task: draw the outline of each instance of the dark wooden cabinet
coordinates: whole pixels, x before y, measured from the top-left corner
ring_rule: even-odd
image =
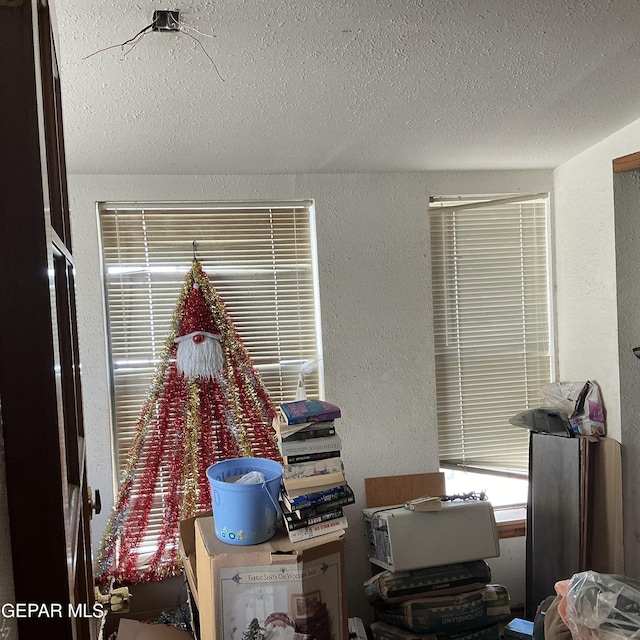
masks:
[[[19,638],[96,638],[98,622],[93,616],[93,582],[89,524],[90,515],[89,492],[86,481],[85,450],[75,304],[74,270],[68,209],[59,81],[50,6],[43,0],[0,2],[0,54],[2,150],[0,166],[0,417],[4,439],[9,520],[16,603],[61,604],[61,615],[24,617],[18,620]]]
[[[575,574],[589,569],[603,573],[621,573],[623,569],[622,536],[622,481],[620,444],[609,438],[574,437],[569,438],[531,432],[530,442],[529,487],[526,538],[526,617],[533,621],[538,605],[549,596],[555,595],[554,585],[557,581],[569,579]]]

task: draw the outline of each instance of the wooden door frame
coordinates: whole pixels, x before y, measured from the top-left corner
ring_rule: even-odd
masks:
[[[622,454],[622,468],[621,509],[623,513],[623,570],[634,571],[640,555],[636,548],[637,537],[636,524],[640,518],[640,513],[635,500],[629,500],[630,492],[635,491],[637,472],[630,462],[636,460],[640,451],[636,437],[638,408],[635,386],[637,361],[631,353],[638,337],[634,321],[640,296],[636,286],[638,234],[638,176],[640,168],[640,151],[617,158],[612,161],[613,174],[614,226],[616,266],[616,293],[618,365]]]
[[[631,154],[614,159],[612,163],[614,173],[620,173],[640,168],[640,152],[636,152]]]

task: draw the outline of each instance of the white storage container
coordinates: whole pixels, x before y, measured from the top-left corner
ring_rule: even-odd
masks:
[[[372,563],[394,572],[490,558],[500,556],[499,539],[492,505],[486,501],[467,501],[463,502],[442,502],[442,510],[421,512],[409,510],[402,505],[364,509],[365,526],[369,542],[369,559]]]

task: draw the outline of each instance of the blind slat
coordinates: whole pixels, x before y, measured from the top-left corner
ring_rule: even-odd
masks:
[[[528,465],[528,432],[509,424],[509,418],[523,410],[540,404],[539,389],[551,379],[547,230],[546,202],[539,199],[457,209],[431,207],[429,212],[432,252],[433,306],[436,355],[437,403],[440,461],[449,463],[526,470]]]
[[[118,470],[126,467],[130,447],[136,432],[136,424],[165,346],[178,296],[193,259],[193,240],[197,240],[197,256],[221,298],[274,404],[295,398],[301,363],[319,357],[317,289],[311,201],[296,203],[196,203],[168,205],[161,203],[99,203],[99,214],[113,391],[115,448]],[[159,479],[160,492],[155,496],[147,535],[140,548],[152,552],[161,532],[167,476],[165,472]],[[305,385],[309,396],[319,396],[320,384],[317,371],[305,376]]]

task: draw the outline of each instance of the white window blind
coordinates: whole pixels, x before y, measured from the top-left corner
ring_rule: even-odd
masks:
[[[510,425],[509,418],[525,409],[540,406],[540,388],[551,379],[551,360],[547,198],[539,197],[498,198],[491,203],[460,200],[455,205],[447,198],[433,199],[429,210],[431,239],[439,444],[440,463],[444,466],[455,465],[491,469],[526,470],[528,466],[528,430]]]
[[[195,203],[191,204],[143,203],[98,203],[106,298],[113,395],[114,436],[117,472],[124,469],[138,418],[164,348],[178,296],[194,257],[194,240],[197,257],[222,299],[275,406],[282,401],[294,400],[301,363],[321,357],[321,352],[313,207],[310,201],[287,203]],[[308,397],[322,397],[321,367],[305,376]],[[162,507],[160,501],[149,527],[161,527]]]

